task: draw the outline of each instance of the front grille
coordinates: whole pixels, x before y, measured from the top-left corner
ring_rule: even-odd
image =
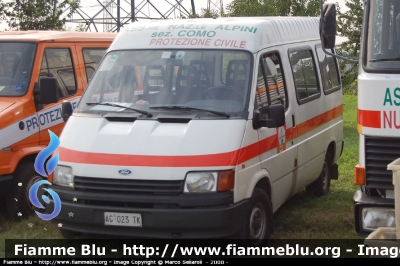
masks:
[[[98,193],[116,194],[123,195],[178,195],[182,193],[183,187],[183,180],[169,180],[165,181],[157,180],[139,180],[117,179],[101,178],[83,177],[75,176],[74,185],[76,191],[80,191]]]
[[[385,138],[369,137],[365,137],[365,148],[366,186],[370,188],[376,188],[393,190],[394,188],[392,181],[392,171],[387,170],[387,165],[400,157],[400,138]]]

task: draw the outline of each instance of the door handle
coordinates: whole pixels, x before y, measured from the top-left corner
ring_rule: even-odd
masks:
[[[292,114],[292,122],[293,128],[296,126],[295,121],[295,114]]]

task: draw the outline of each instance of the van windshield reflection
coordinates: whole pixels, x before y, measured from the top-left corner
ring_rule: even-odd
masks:
[[[147,110],[151,109],[160,112],[173,109],[183,109],[195,111],[204,111],[223,116],[229,117],[229,113],[245,112],[248,99],[251,67],[251,54],[243,51],[200,50],[141,50],[139,51],[114,51],[106,55],[89,85],[78,107],[81,111],[91,111],[94,106],[85,103],[121,103],[125,106],[141,110]]]
[[[0,42],[0,96],[20,96],[25,94],[28,88],[30,76],[31,74],[34,56],[35,54],[36,44],[32,43],[22,43]]]

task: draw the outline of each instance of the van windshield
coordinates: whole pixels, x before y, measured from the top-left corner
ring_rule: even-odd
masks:
[[[364,62],[364,66],[371,70],[385,73],[385,70],[391,70],[399,73],[400,65],[400,1],[396,0],[372,0],[370,3],[368,18],[369,22],[368,25],[367,38],[365,38],[366,56]]]
[[[245,111],[249,92],[251,64],[251,53],[239,51],[205,50],[136,50],[134,51],[115,51],[108,53],[102,62],[89,85],[78,107],[79,111],[99,111],[118,112],[123,110],[111,106],[97,103],[109,102],[137,109],[155,112],[167,112],[183,110],[190,110],[186,108],[167,108],[171,107],[191,107],[192,112],[195,108],[227,113],[237,113]]]
[[[30,43],[0,42],[0,97],[5,96],[20,96],[25,94],[28,88],[31,73],[36,49],[36,44]]]

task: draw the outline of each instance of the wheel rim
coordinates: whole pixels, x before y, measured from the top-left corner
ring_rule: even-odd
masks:
[[[253,209],[250,218],[250,238],[253,239],[263,239],[264,237],[265,232],[266,228],[266,224],[265,211],[260,204],[257,204]]]
[[[34,175],[29,181],[26,186],[25,193],[26,193],[25,196],[26,203],[31,211],[40,210],[32,204],[29,198],[29,191],[33,184],[39,181],[43,180],[43,178],[42,177],[38,175]],[[40,202],[43,204],[42,196],[44,193],[43,189],[42,191],[38,191],[38,195],[37,196]]]

